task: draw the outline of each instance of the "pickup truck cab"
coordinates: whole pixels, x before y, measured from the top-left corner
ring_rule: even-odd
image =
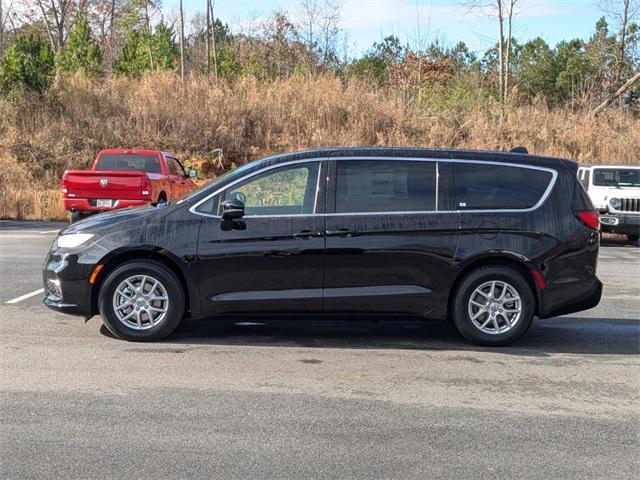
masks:
[[[630,241],[637,241],[640,237],[640,166],[601,165],[599,166],[580,166],[577,175],[583,185],[600,216],[601,231],[626,235]]]
[[[195,176],[195,171],[186,172],[182,164],[171,153],[154,150],[109,149],[100,151],[90,170],[69,170],[64,173],[62,179],[62,197],[64,208],[71,212],[72,223],[89,214],[136,206],[141,206],[156,202],[172,201],[185,195],[197,187],[191,178]]]

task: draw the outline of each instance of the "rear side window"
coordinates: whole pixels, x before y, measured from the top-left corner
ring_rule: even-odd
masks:
[[[553,176],[550,172],[527,168],[513,167],[501,165],[466,163],[454,163],[454,171],[456,198],[456,205],[459,210],[472,209],[524,209],[532,207],[537,204],[548,187]]]
[[[360,160],[356,161],[336,161],[336,202],[335,209],[336,213],[374,212],[430,211],[435,209],[435,162],[388,160]]]
[[[161,173],[161,167],[158,157],[154,155],[128,154],[104,154],[99,157],[96,169],[104,171],[140,171],[152,173]]]

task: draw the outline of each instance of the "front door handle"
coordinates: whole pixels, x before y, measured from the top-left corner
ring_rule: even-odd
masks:
[[[332,236],[347,237],[352,236],[356,234],[356,231],[352,230],[348,228],[341,228],[337,230],[327,230],[325,235],[330,237]]]
[[[309,230],[303,230],[301,231],[293,234],[293,237],[299,239],[306,239],[311,238],[315,236],[319,236],[318,234],[313,232]]]

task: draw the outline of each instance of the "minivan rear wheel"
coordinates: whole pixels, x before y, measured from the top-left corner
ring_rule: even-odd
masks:
[[[100,289],[98,301],[103,322],[109,331],[118,338],[131,341],[148,341],[159,340],[169,335],[181,321],[184,311],[184,293],[181,284],[172,271],[159,262],[152,260],[138,260],[125,263],[110,272]]]
[[[453,301],[452,310],[454,325],[464,337],[476,344],[488,346],[499,346],[509,344],[524,335],[531,325],[535,311],[535,304],[532,291],[526,279],[517,270],[504,266],[488,266],[479,268],[469,273],[458,286]]]

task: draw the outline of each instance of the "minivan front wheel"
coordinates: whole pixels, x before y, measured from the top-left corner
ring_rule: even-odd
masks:
[[[459,332],[467,339],[477,344],[489,346],[498,346],[510,343],[521,337],[530,327],[535,311],[535,304],[533,294],[527,281],[517,270],[503,266],[490,266],[479,268],[471,272],[463,279],[455,293],[452,309],[454,323]]]
[[[104,324],[111,333],[121,339],[132,341],[149,341],[162,339],[170,334],[177,326],[181,320],[184,312],[184,294],[181,284],[173,272],[157,261],[149,260],[137,260],[120,265],[108,275],[99,291],[99,308]]]

